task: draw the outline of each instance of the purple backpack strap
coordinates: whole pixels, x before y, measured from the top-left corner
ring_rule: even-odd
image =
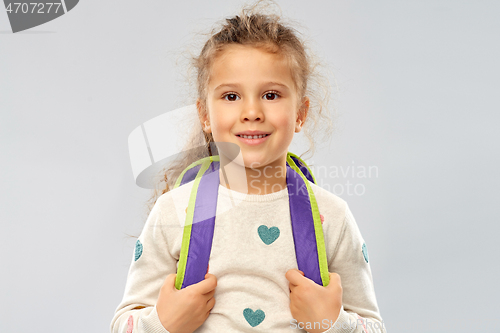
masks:
[[[304,272],[304,275],[318,284],[323,285],[321,276],[315,230],[310,200],[306,184],[302,177],[287,164],[287,184],[289,196],[289,202],[293,236],[298,269]]]
[[[207,271],[214,231],[217,203],[218,191],[220,180],[218,171],[221,163],[217,161],[211,161],[208,167],[199,180],[199,185],[195,182],[190,200],[195,194],[193,215],[192,222],[187,220],[184,229],[181,252],[175,285],[178,290],[199,282],[203,280]],[[186,172],[183,179],[189,180],[193,174]],[[199,167],[196,172],[200,171]]]
[[[316,201],[314,195],[306,182],[310,181],[314,183],[314,178],[307,166],[298,157],[294,158],[290,152],[288,157],[293,161],[286,163],[286,177],[289,201],[292,230],[298,269],[303,271],[305,276],[320,285],[326,286],[329,282],[328,268],[326,261],[326,254],[323,233]],[[176,288],[180,289],[203,280],[207,271],[214,231],[219,183],[220,183],[219,175],[220,161],[212,161],[201,177],[198,186],[192,188],[192,195],[196,192],[196,197],[192,224],[185,227],[182,243],[181,256],[178,267],[178,275],[176,281]],[[188,182],[200,177],[198,173],[201,167],[196,166],[184,173],[181,184]]]

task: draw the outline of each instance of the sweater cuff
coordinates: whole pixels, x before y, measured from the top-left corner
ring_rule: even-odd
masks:
[[[344,312],[343,304],[336,322],[327,330],[322,333],[350,333],[354,331],[356,327],[356,323],[352,323],[352,322],[349,315],[345,310]]]
[[[166,329],[164,328],[160,320],[157,312],[156,305],[155,305],[149,315],[143,317],[139,322],[140,331],[142,332],[149,333],[171,333]]]

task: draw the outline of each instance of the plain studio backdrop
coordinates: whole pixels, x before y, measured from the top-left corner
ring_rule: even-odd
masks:
[[[321,145],[308,163],[340,172],[317,175],[321,184],[348,202],[367,245],[378,303],[388,332],[498,332],[499,265],[497,240],[499,235],[499,174],[498,141],[500,73],[499,21],[500,5],[499,1],[368,1],[364,0],[306,1],[280,1],[282,12],[302,25],[314,48],[331,70],[337,86],[334,103],[337,111],[337,129],[330,143]],[[0,332],[69,332],[108,332],[111,319],[123,295],[128,269],[133,259],[135,239],[126,235],[139,235],[146,219],[145,203],[152,191],[135,186],[128,151],[128,134],[143,122],[181,106],[182,85],[175,57],[196,32],[205,31],[216,21],[239,11],[242,1],[108,1],[84,0],[64,16],[21,33],[12,34],[4,6],[0,8],[0,175],[1,219]]]

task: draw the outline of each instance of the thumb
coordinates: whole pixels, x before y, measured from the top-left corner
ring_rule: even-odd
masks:
[[[300,278],[302,272],[302,277],[304,273],[299,270],[294,268],[295,269],[291,269],[286,272],[285,277],[290,283],[294,285],[298,285],[302,282],[302,278]]]
[[[335,273],[329,272],[329,283],[327,287],[328,288],[332,287],[332,289],[335,284],[339,284],[340,282],[340,278],[339,274]],[[333,282],[339,282],[337,283],[331,283]]]
[[[175,288],[175,284],[176,274],[172,273],[167,276],[165,280],[164,285],[169,286],[173,289],[177,289]]]

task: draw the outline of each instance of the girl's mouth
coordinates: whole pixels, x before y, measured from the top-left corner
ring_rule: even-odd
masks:
[[[256,135],[252,136],[242,135],[236,135],[239,139],[242,142],[249,145],[257,145],[267,140],[267,138],[271,135],[269,134],[265,134],[263,135]]]

